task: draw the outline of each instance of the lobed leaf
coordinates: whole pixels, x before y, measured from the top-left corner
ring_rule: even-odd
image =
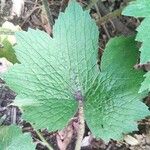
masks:
[[[54,29],[54,37],[53,39],[45,33],[39,30],[35,30],[29,29],[28,32],[20,32],[16,33],[17,44],[14,48],[18,59],[22,64],[16,64],[7,74],[5,79],[11,88],[15,90],[18,94],[15,104],[20,105],[24,112],[23,115],[24,119],[32,123],[37,128],[47,128],[51,131],[61,129],[66,125],[69,119],[73,117],[77,110],[77,102],[76,98],[80,94],[84,95],[86,91],[91,84],[96,73],[97,75],[96,61],[98,45],[98,29],[93,19],[93,22],[90,17],[88,12],[84,12],[80,6],[76,2],[72,1],[66,10],[65,14],[61,13],[58,20],[56,22]]]
[[[96,64],[97,59],[98,41],[98,29],[95,24],[91,19],[88,12],[84,12],[76,2],[72,1],[69,5],[65,13],[66,14],[61,13],[54,27],[54,39],[50,38],[47,34],[39,30],[35,30],[29,29],[28,32],[23,31],[16,33],[17,43],[15,50],[17,57],[21,64],[15,64],[5,75],[5,80],[10,87],[18,93],[15,103],[23,109],[23,118],[30,122],[37,128],[47,128],[51,131],[60,129],[64,127],[69,119],[76,113],[78,100],[83,100],[84,106],[85,119],[90,129],[95,136],[107,140],[111,138],[117,139],[122,137],[122,133],[129,132],[137,129],[136,121],[149,114],[147,107],[140,101],[145,95],[138,94],[138,90],[143,79],[143,72],[134,70],[133,66],[136,62],[138,54],[135,41],[132,37],[127,38],[123,37],[114,38],[109,42],[102,58],[101,73]]]

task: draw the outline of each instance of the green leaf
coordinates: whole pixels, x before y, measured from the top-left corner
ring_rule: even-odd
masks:
[[[140,58],[140,62],[141,64],[145,64],[149,62],[150,60],[150,46],[149,42],[150,36],[149,31],[150,33],[150,25],[149,27],[150,19],[150,0],[146,0],[140,1],[142,0],[137,0],[133,2],[125,8],[122,14],[124,15],[136,17],[144,17],[144,19],[141,23],[139,27],[137,29],[137,33],[138,31],[136,38],[137,41],[142,42],[142,44],[140,50],[141,53]],[[146,80],[142,83],[142,87],[140,88],[140,92],[145,91],[143,90],[150,90],[150,83],[145,82],[150,80],[150,76],[148,75],[144,76],[149,79],[144,79]],[[145,84],[147,85],[144,85]],[[148,85],[149,84],[149,87]],[[147,89],[146,88],[147,86]]]
[[[138,33],[136,37],[136,40],[142,42],[142,44],[140,50],[141,51],[140,62],[142,64],[144,64],[150,61],[150,46],[149,42],[150,36],[149,31],[150,33],[150,27],[149,25],[150,21],[150,17],[148,17],[144,19],[141,24],[137,29]],[[149,8],[150,10],[150,7]]]
[[[121,138],[123,133],[130,132],[137,129],[136,121],[140,119],[149,114],[147,107],[140,100],[142,99],[142,95],[138,94],[138,90],[140,86],[140,84],[143,80],[143,73],[135,70],[133,67],[137,60],[138,55],[136,45],[133,37],[127,38],[122,37],[118,37],[109,41],[107,45],[102,58],[101,71],[101,76],[96,80],[91,88],[91,90],[86,97],[87,97],[87,100],[85,108],[85,117],[88,125],[96,137],[100,137],[104,139],[109,140],[110,138],[117,139]]]
[[[26,120],[31,122],[37,128],[47,128],[52,131],[63,128],[67,123],[68,120],[77,112],[77,101],[83,99],[84,107],[85,119],[95,137],[100,137],[106,140],[113,138],[117,139],[121,137],[123,133],[129,132],[137,129],[136,121],[149,114],[147,107],[140,101],[145,95],[138,94],[138,90],[143,79],[143,72],[134,70],[133,66],[136,62],[138,53],[133,37],[127,38],[121,37],[112,39],[108,44],[102,59],[101,72],[100,72],[96,63],[97,59],[98,41],[98,29],[95,24],[91,19],[88,12],[84,12],[76,2],[72,1],[66,10],[65,14],[61,13],[54,27],[54,39],[50,38],[47,34],[41,31],[29,29],[28,32],[19,32],[16,34],[17,42],[15,49],[16,54],[21,64],[15,64],[5,76],[5,80],[10,87],[18,93],[15,103],[23,109],[23,116]]]
[[[150,89],[150,71],[148,72],[144,75],[145,79],[142,83],[140,88],[139,92],[148,91],[149,93]]]
[[[35,149],[35,145],[33,144],[32,139],[28,133],[24,133],[24,135],[21,131],[21,129],[15,126],[0,126],[0,150],[33,150]]]
[[[150,0],[135,0],[137,1],[130,2],[130,4],[123,10],[122,14],[127,16],[140,17],[150,17]]]
[[[4,39],[2,43],[3,47],[0,47],[0,58],[4,57],[9,61],[14,64],[17,63],[18,63],[18,61],[14,52],[14,50],[10,42],[6,39],[5,40]]]
[[[13,89],[19,94],[16,100],[17,105],[20,105],[24,112],[23,115],[24,119],[32,123],[37,128],[47,128],[52,131],[54,130],[61,129],[66,125],[69,119],[73,117],[77,110],[77,101],[75,98],[79,91],[86,91],[89,86],[90,86],[95,75],[96,66],[96,61],[98,45],[98,29],[95,24],[94,20],[92,21],[88,12],[84,12],[77,2],[72,1],[66,10],[65,14],[61,13],[58,20],[56,22],[54,29],[54,37],[53,39],[48,35],[42,31],[29,29],[29,32],[19,32],[16,34],[17,42],[18,43],[15,47],[15,51],[18,59],[22,64],[16,64],[10,71],[6,76],[6,81],[10,86]]]

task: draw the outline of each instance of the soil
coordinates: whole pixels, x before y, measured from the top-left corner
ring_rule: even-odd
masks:
[[[42,4],[41,0],[26,0],[25,3],[24,10],[20,17],[11,17],[12,0],[6,0],[6,4],[0,14],[0,26],[7,20],[11,22],[16,25],[19,25],[23,30],[27,30],[29,28],[38,28],[45,31],[50,34],[52,30],[49,25],[45,15],[42,10]],[[139,126],[139,131],[128,134],[134,139],[132,143],[130,138],[125,139],[121,141],[114,141],[113,139],[106,143],[102,139],[99,140],[92,138],[89,146],[82,147],[82,150],[150,150],[150,118],[145,119],[138,122]],[[33,140],[37,141],[38,137],[30,124],[26,122],[21,119],[21,111],[16,107],[10,105],[15,98],[16,94],[8,87],[5,85],[4,81],[0,80],[0,109],[1,125],[9,125],[15,123],[23,126],[23,132],[31,132]],[[99,38],[99,62],[100,64],[101,57],[106,44],[110,38],[115,36],[122,35],[131,35],[135,34],[135,28],[139,25],[140,21],[136,19],[128,17],[118,16],[98,25],[101,31]],[[126,4],[125,0],[103,0],[103,2],[98,2],[97,7],[92,7],[90,12],[91,16],[97,21],[99,17],[99,15],[104,16],[113,11],[122,7]],[[53,19],[53,23],[58,18],[60,10],[64,11],[67,5],[68,0],[49,0],[49,6]],[[55,150],[60,150],[57,144],[56,139],[57,132],[49,133],[46,129],[41,132],[47,141],[52,144]],[[68,144],[67,150],[73,150],[75,145],[76,139],[76,135],[74,135],[69,145]],[[48,149],[39,142],[36,147],[37,150],[46,150]],[[80,0],[80,4],[85,8],[90,1],[88,0]],[[90,131],[87,126],[84,138],[89,136]],[[147,98],[143,101],[150,107],[150,98]],[[136,146],[134,140],[138,141],[138,145],[137,143]]]

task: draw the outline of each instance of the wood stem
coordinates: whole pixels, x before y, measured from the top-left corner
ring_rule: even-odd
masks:
[[[54,24],[53,18],[50,10],[49,5],[47,0],[42,0],[43,5],[45,9],[48,20],[49,24],[51,27],[52,28]]]
[[[85,130],[84,114],[83,105],[83,101],[79,100],[79,109],[78,113],[79,127],[77,131],[77,138],[75,150],[80,150],[81,148],[83,138]]]
[[[54,150],[50,144],[49,144],[38,130],[34,130],[40,139],[45,145],[48,149],[49,150]]]

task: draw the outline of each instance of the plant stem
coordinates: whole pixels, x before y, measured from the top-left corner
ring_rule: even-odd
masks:
[[[92,8],[92,6],[94,6],[98,2],[98,0],[90,0],[89,4],[88,4],[88,6],[86,7],[86,9],[89,9]],[[125,0],[126,3],[130,2],[135,0]],[[100,1],[100,0],[99,0]]]
[[[96,4],[98,0],[90,0],[90,2],[86,8],[87,10],[91,8],[92,6]]]
[[[121,16],[121,14],[123,10],[126,6],[123,7],[112,12],[100,18],[97,23],[100,24],[104,23],[110,20],[111,19],[115,18],[116,17]],[[134,0],[126,0],[126,3],[128,3]]]
[[[54,24],[53,18],[50,10],[49,5],[47,0],[42,0],[42,2],[46,12],[49,24],[51,27],[52,28]]]
[[[103,28],[108,38],[110,39],[111,37],[105,25],[105,23],[101,23],[101,25]],[[98,7],[96,3],[95,5],[94,5],[96,10],[99,17],[99,19],[100,21],[102,17]]]
[[[83,101],[79,100],[79,106],[78,110],[79,108],[78,112],[79,126],[78,130],[77,131],[77,138],[75,150],[80,150],[81,148],[81,146],[84,134],[85,130],[84,114],[83,107]]]
[[[35,130],[35,127],[34,129],[36,133],[39,137],[42,142],[47,146],[48,150],[54,150],[50,145],[41,134],[38,130]]]
[[[121,13],[124,8],[125,7],[118,9],[108,14],[103,17],[100,18],[102,19],[99,19],[98,23],[101,24],[106,22],[109,21],[109,20],[122,15],[121,14]]]

